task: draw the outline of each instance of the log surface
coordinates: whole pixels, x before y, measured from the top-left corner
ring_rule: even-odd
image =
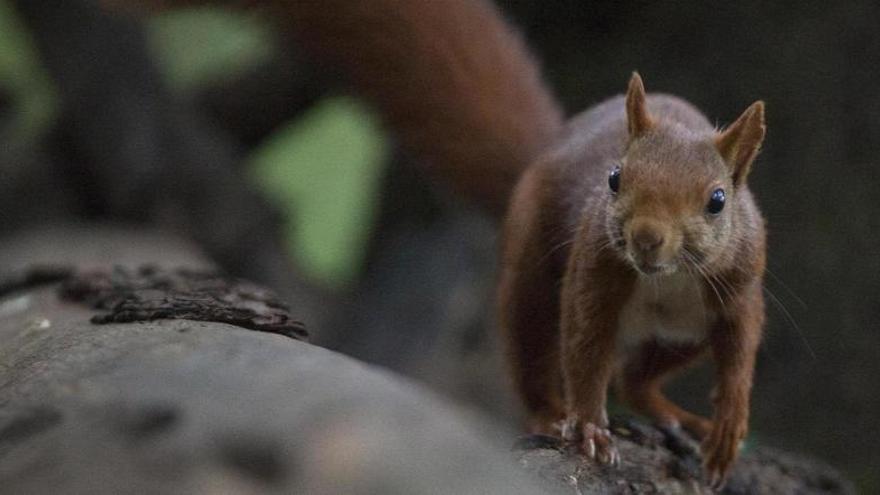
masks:
[[[231,304],[219,314],[238,314],[238,304],[256,312],[281,310],[270,295],[246,284],[225,293],[194,270],[214,270],[197,253],[166,235],[94,229],[58,230],[3,242],[0,253],[0,357],[0,492],[7,493],[336,493],[616,493],[710,493],[701,480],[697,445],[680,433],[660,430],[630,418],[617,418],[612,425],[624,460],[620,469],[606,469],[590,463],[549,437],[527,437],[509,451],[516,434],[499,426],[503,421],[483,417],[395,374],[277,332],[198,317],[198,301],[204,301],[207,314],[217,315],[217,300]],[[759,445],[743,453],[724,492],[730,494],[775,493],[854,494],[853,486],[835,470],[819,462]],[[180,295],[185,287],[186,312],[175,314],[162,305]],[[147,305],[117,321],[113,316],[133,301]],[[167,273],[184,273],[200,283],[179,285]],[[295,300],[289,313],[277,314],[283,322],[296,320]],[[115,272],[113,259],[130,268]],[[141,270],[141,262],[160,266]]]

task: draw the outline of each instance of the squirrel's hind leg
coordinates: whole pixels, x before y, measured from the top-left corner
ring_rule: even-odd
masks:
[[[681,426],[700,441],[708,435],[713,423],[706,418],[682,409],[663,394],[662,387],[673,375],[707,354],[707,346],[702,344],[694,345],[685,345],[663,344],[653,340],[644,343],[628,357],[617,379],[617,393],[635,412],[645,415],[666,426],[676,427]]]

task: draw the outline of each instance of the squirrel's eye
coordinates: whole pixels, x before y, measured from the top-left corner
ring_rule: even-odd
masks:
[[[721,212],[724,206],[726,198],[724,190],[720,188],[714,190],[712,194],[708,203],[707,208],[708,213],[713,214],[717,214]]]
[[[617,193],[619,189],[620,185],[620,166],[615,166],[610,173],[608,181],[609,181],[609,187],[613,193]]]

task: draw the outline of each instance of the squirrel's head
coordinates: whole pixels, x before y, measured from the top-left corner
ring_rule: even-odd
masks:
[[[625,153],[609,172],[609,211],[607,226],[608,234],[618,252],[643,274],[672,273],[683,267],[706,271],[710,270],[714,261],[728,251],[741,226],[736,217],[743,214],[739,195],[744,194],[748,173],[763,140],[765,132],[763,101],[754,102],[732,125],[722,131],[698,133],[660,115],[653,115],[649,112],[643,84],[638,74],[633,73],[626,96],[626,109],[629,138]]]

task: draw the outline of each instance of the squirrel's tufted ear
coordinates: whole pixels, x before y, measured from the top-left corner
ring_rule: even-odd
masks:
[[[756,101],[744,111],[742,115],[731,125],[715,137],[715,145],[730,169],[735,185],[739,185],[745,182],[751,167],[764,139],[765,133],[764,101]]]
[[[626,108],[629,134],[631,139],[638,137],[653,127],[654,121],[648,113],[645,90],[641,77],[637,72],[633,72],[631,79],[630,79],[626,96]]]

